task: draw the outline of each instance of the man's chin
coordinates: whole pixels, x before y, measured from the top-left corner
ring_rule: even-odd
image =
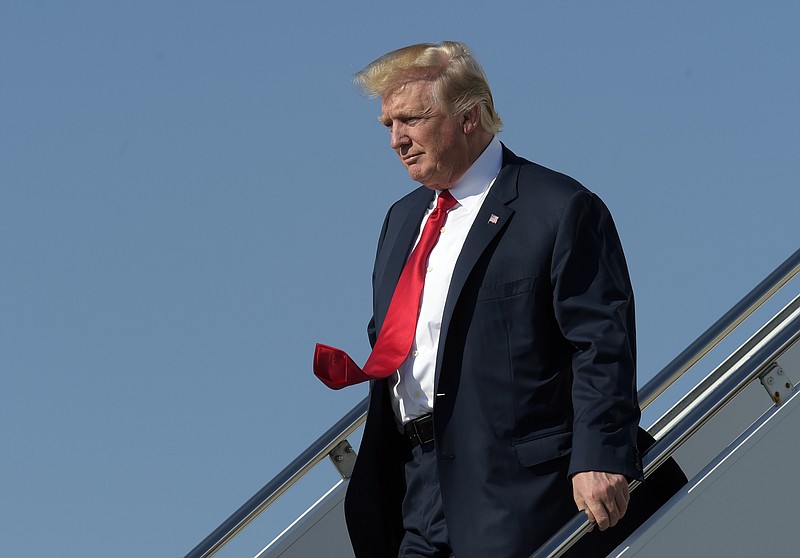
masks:
[[[413,165],[407,168],[407,170],[410,178],[414,181],[424,185],[426,181],[426,177],[423,173],[419,172],[419,169],[415,169]]]
[[[409,170],[409,175],[411,179],[425,187],[432,190],[437,191],[447,189],[450,187],[448,184],[439,182],[434,182],[428,177],[424,176],[416,175]]]

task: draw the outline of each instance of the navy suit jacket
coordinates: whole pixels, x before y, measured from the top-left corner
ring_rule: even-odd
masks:
[[[640,414],[636,396],[633,295],[624,256],[612,218],[602,201],[573,179],[518,157],[504,146],[502,168],[484,202],[458,258],[444,308],[435,379],[434,429],[440,487],[452,547],[457,558],[519,558],[530,554],[576,512],[569,475],[582,471],[607,471],[641,479],[641,462],[635,445]],[[402,530],[403,465],[409,458],[409,448],[398,432],[389,399],[388,380],[372,381],[368,418],[346,501],[346,519],[357,558],[384,558],[396,556]],[[367,330],[374,345],[400,274],[434,193],[422,186],[391,206],[380,234],[373,276],[373,317]]]

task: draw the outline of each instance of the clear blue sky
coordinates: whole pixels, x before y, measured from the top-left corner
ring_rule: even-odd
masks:
[[[516,153],[576,177],[609,204],[623,239],[637,295],[641,385],[800,245],[800,102],[799,4],[792,2],[444,2],[404,5],[377,2],[0,1],[0,536],[3,556],[182,556],[367,393],[364,386],[331,393],[312,376],[310,364],[315,341],[347,348],[357,361],[366,359],[372,256],[386,207],[414,187],[388,147],[387,133],[376,123],[378,104],[357,94],[351,75],[387,50],[422,41],[463,40],[473,48],[487,71],[505,127],[501,137]],[[257,541],[265,543],[292,518],[276,511]],[[292,496],[301,508],[317,496],[313,487]]]

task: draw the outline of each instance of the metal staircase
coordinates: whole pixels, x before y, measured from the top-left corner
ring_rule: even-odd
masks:
[[[800,485],[795,478],[800,470],[800,399],[796,396],[800,377],[800,296],[792,281],[800,270],[799,249],[640,390],[639,397],[643,410],[696,369],[698,363],[778,292],[793,299],[707,374],[647,429],[657,442],[642,456],[646,478],[673,455],[691,482],[608,556],[670,557],[675,556],[740,556],[791,555],[798,515],[796,502],[800,501]],[[255,555],[259,558],[353,558],[342,515],[345,489],[356,456],[349,440],[366,418],[367,401],[362,401],[192,550],[185,558],[206,558],[215,554],[307,473],[329,457],[341,478],[276,538]],[[558,558],[591,528],[583,513],[579,513],[530,558]]]

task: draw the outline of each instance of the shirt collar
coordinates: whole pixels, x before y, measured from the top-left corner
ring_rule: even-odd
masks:
[[[499,172],[502,165],[502,146],[498,137],[494,136],[490,143],[476,160],[449,191],[459,203],[469,209],[482,202],[483,197],[490,187]]]

